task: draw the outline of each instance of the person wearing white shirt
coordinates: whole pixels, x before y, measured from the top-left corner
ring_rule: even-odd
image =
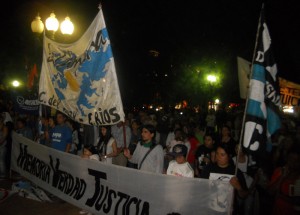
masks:
[[[116,165],[122,166],[126,166],[127,164],[127,160],[124,155],[123,152],[124,148],[127,148],[129,145],[131,137],[131,129],[122,121],[120,121],[120,122],[111,126],[111,132],[116,142],[117,148],[117,155],[112,159],[112,163]]]
[[[186,146],[182,144],[178,144],[173,147],[171,155],[175,156],[175,160],[170,161],[169,165],[167,169],[167,175],[170,175],[182,177],[188,177],[193,178],[194,176],[194,171],[193,169],[188,162],[187,163],[186,157],[188,150],[187,146]]]

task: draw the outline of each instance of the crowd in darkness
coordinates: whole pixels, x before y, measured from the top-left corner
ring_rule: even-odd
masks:
[[[238,108],[234,109],[225,109],[220,106],[217,110],[211,109],[206,112],[196,112],[189,110],[164,109],[157,111],[142,109],[138,111],[126,111],[125,120],[114,125],[99,126],[85,125],[75,122],[62,113],[57,111],[54,116],[38,116],[16,113],[12,103],[1,101],[0,132],[0,178],[6,178],[10,165],[10,153],[12,141],[11,133],[13,131],[27,138],[54,149],[77,155],[84,159],[95,159],[108,164],[118,165],[159,174],[168,174],[177,177],[211,178],[212,173],[228,174],[233,175],[229,182],[235,189],[234,214],[300,214],[300,125],[296,118],[282,116],[282,126],[272,137],[269,143],[261,143],[261,147],[267,148],[255,153],[244,149],[240,143],[241,130],[243,126],[243,110]]]

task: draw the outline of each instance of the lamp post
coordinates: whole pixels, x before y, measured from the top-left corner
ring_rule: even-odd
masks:
[[[45,21],[46,29],[51,32],[51,34],[50,38],[54,40],[55,38],[55,34],[59,27],[60,26],[61,33],[65,35],[70,35],[72,34],[74,30],[74,26],[69,17],[68,15],[60,25],[58,20],[55,15],[53,11]],[[32,22],[31,24],[31,28],[33,33],[41,34],[44,30],[44,24],[41,19],[41,18],[38,14]]]
[[[72,22],[71,21],[69,16],[66,17],[64,21],[60,24],[54,12],[51,12],[50,16],[46,19],[45,24],[44,26],[44,24],[40,17],[39,12],[33,21],[31,23],[31,29],[34,34],[35,34],[34,55],[33,59],[36,64],[37,64],[38,68],[39,71],[41,67],[40,63],[42,62],[42,40],[41,35],[44,31],[46,25],[46,30],[50,32],[50,38],[55,41],[55,34],[59,27],[60,26],[61,33],[65,36],[66,35],[68,36],[72,34],[74,30],[74,26]],[[65,37],[64,40],[65,42]]]
[[[212,98],[208,99],[211,101],[209,101],[210,105],[210,109],[213,108],[213,97],[212,99],[213,93],[213,85],[216,81],[217,79],[215,75],[209,75],[208,74],[207,79],[210,84],[210,95],[211,93],[210,97]]]
[[[50,38],[55,41],[55,34],[59,27],[60,26],[61,33],[64,35],[69,35],[73,34],[74,29],[74,25],[71,21],[69,16],[66,17],[64,21],[60,24],[53,11],[50,15],[46,20],[45,22],[45,26],[40,16],[39,13],[31,23],[31,28],[32,32],[36,35],[34,49],[35,47],[35,62],[41,62],[42,56],[42,48],[41,35],[44,31],[46,25],[46,30],[50,32]],[[37,67],[40,68],[40,65]]]

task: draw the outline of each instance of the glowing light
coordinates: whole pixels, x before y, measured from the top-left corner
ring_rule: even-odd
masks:
[[[19,87],[20,86],[20,82],[16,80],[15,79],[12,83],[13,87]]]
[[[54,13],[52,12],[50,15],[50,17],[46,19],[46,26],[47,30],[51,31],[55,31],[54,32],[58,30],[59,24],[59,23]]]
[[[215,82],[216,82],[216,76],[214,75],[208,75],[207,78],[208,81],[212,83]]]
[[[294,113],[294,109],[293,106],[284,106],[283,108],[283,112],[288,113]]]
[[[61,31],[63,34],[67,34],[71,35],[72,34],[74,30],[74,26],[69,17],[67,16],[63,22],[61,24],[61,28],[60,26]]]

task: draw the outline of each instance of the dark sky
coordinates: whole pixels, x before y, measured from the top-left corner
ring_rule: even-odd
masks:
[[[263,2],[259,0],[213,0],[205,1],[149,0],[137,1],[105,0],[101,1],[89,0],[67,0],[63,1],[53,0],[17,0],[9,2],[10,6],[2,11],[1,17],[3,30],[1,36],[5,41],[1,50],[1,73],[12,75],[7,71],[11,65],[17,64],[22,68],[24,61],[24,55],[28,54],[32,48],[33,38],[30,27],[30,23],[38,12],[44,21],[51,11],[55,12],[58,19],[62,20],[68,14],[75,25],[75,31],[73,38],[79,37],[86,29],[98,12],[97,6],[101,3],[107,28],[111,41],[120,85],[124,87],[133,80],[140,82],[144,80],[134,78],[138,76],[146,79],[143,75],[147,69],[147,59],[149,50],[153,49],[159,51],[162,64],[177,64],[192,63],[205,56],[218,59],[223,58],[229,60],[233,70],[229,73],[233,80],[237,78],[236,67],[236,57],[239,56],[251,61],[253,53],[260,10]],[[265,14],[272,41],[275,58],[279,69],[279,76],[295,82],[300,83],[300,47],[298,41],[300,37],[299,29],[300,23],[299,7],[295,0],[284,1],[280,0],[266,0],[265,5]]]

